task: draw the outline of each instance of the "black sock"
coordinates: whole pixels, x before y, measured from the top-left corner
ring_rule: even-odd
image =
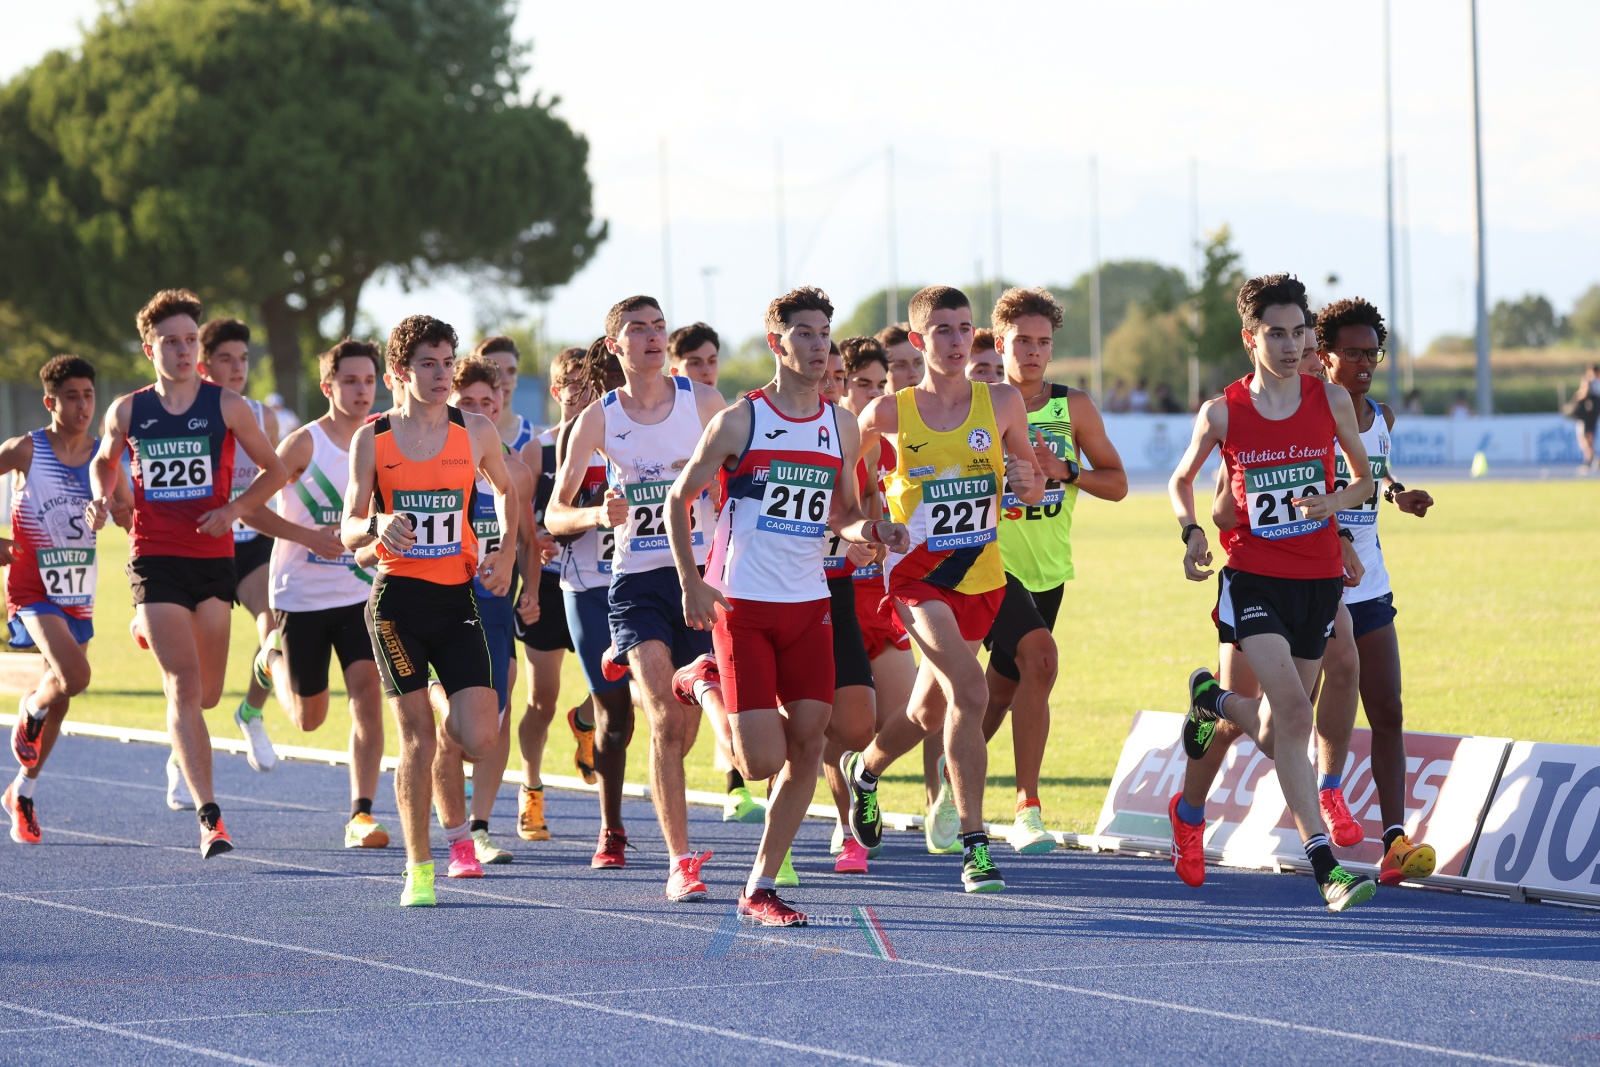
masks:
[[[1316,834],[1304,842],[1305,853],[1312,865],[1315,877],[1319,884],[1327,883],[1338,864],[1325,834]]]
[[[522,785],[521,788],[524,792],[528,792],[530,793],[543,791],[543,785],[542,784],[535,786]]]
[[[215,802],[203,805],[198,809],[197,816],[200,823],[207,830],[215,829],[221,818],[220,808]]]
[[[489,825],[488,820],[476,819],[471,819],[469,827],[469,833],[475,833],[481,830],[487,832]]]
[[[1197,707],[1219,718],[1226,718],[1222,711],[1222,706],[1224,699],[1231,692],[1221,687],[1220,683],[1214,680],[1208,684],[1205,684],[1199,693],[1195,695],[1194,702]]]
[[[986,832],[980,831],[962,834],[962,843],[964,855],[970,856],[974,848],[980,845],[986,846],[989,840]]]
[[[1393,845],[1393,841],[1405,833],[1403,826],[1395,825],[1386,829],[1383,834],[1383,841],[1385,852]]]
[[[359,815],[366,815],[370,816],[372,811],[372,801],[370,798],[360,797],[352,800],[351,809],[351,815],[352,819]]]
[[[730,793],[737,789],[746,786],[745,781],[739,771],[730,769],[725,776],[726,788],[726,792]]]
[[[590,706],[586,703],[576,707],[574,710],[574,721],[579,729],[586,731],[594,729],[594,723],[585,719],[585,710]]]

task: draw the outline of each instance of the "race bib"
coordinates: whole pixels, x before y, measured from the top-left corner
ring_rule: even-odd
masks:
[[[608,528],[599,528],[596,545],[597,561],[597,569],[598,573],[609,575],[613,573],[613,568],[616,546],[616,531]]]
[[[952,478],[922,482],[922,506],[927,509],[929,535],[926,542],[928,549],[937,551],[979,546],[995,541],[997,535],[996,478],[991,472],[980,476]]]
[[[1313,461],[1252,468],[1244,470],[1251,534],[1269,539],[1279,539],[1309,534],[1326,526],[1328,521],[1302,518],[1291,502],[1295,499],[1318,495],[1325,491],[1325,471],[1322,462]]]
[[[1009,479],[1006,479],[1002,492],[1001,506],[1008,509],[1023,508],[1055,508],[1049,514],[1029,517],[1053,517],[1058,514],[1065,497],[1065,490],[1061,482],[1051,479],[1047,479],[1045,493],[1037,505],[1025,505],[1010,488]],[[1065,460],[1067,453],[1067,439],[1062,435],[1045,430],[1038,430],[1056,458]],[[1038,428],[1030,426],[1030,434]]]
[[[665,480],[651,482],[629,483],[623,486],[625,497],[630,508],[628,550],[635,553],[667,549],[669,545],[665,518],[666,496],[673,482]],[[697,530],[699,508],[691,505],[689,512],[692,545],[699,546],[703,543],[703,534]]]
[[[316,505],[307,508],[316,524],[320,527],[340,525],[343,510],[339,507]],[[306,549],[306,562],[321,565],[355,567],[355,557],[353,552],[342,553],[337,559],[328,559]]]
[[[1342,510],[1337,513],[1341,526],[1370,526],[1376,524],[1380,489],[1388,472],[1389,456],[1368,456],[1374,481],[1374,488],[1369,497],[1356,509]],[[1350,470],[1343,452],[1338,452],[1335,457],[1335,492],[1348,488],[1352,480]]]
[[[459,490],[420,491],[401,491],[394,492],[393,509],[395,514],[403,515],[409,520],[416,538],[414,545],[403,554],[409,558],[434,558],[458,555],[462,552],[462,533],[464,529],[464,492]]]
[[[204,498],[213,494],[213,466],[211,454],[211,440],[209,436],[190,438],[165,438],[139,441],[140,469],[145,499],[153,501],[172,501]]]
[[[43,587],[50,602],[63,607],[77,607],[92,606],[96,585],[97,566],[95,548],[51,548],[38,550],[36,556]]]
[[[841,571],[849,564],[845,552],[846,544],[838,533],[829,531],[823,562],[824,571]]]
[[[798,537],[818,538],[827,535],[827,519],[837,471],[831,468],[774,459],[769,468],[756,526],[758,530]]]
[[[260,536],[259,531],[245,524],[244,520],[240,519],[233,522],[233,539],[236,544],[250,542]],[[230,502],[238,499],[248,488],[248,483],[243,485],[235,484],[230,488]]]

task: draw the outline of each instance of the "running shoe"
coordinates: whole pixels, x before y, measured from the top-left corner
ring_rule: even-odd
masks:
[[[761,888],[750,894],[742,893],[738,900],[738,915],[751,920],[760,925],[774,927],[807,926],[807,917],[781,901],[773,889]]]
[[[32,769],[38,764],[40,757],[39,741],[44,723],[44,719],[35,719],[26,713],[27,694],[19,698],[18,715],[12,734],[11,741],[13,754],[20,766],[26,769]]]
[[[800,879],[792,864],[792,849],[787,851],[779,870],[774,879],[776,886],[793,888],[800,886]]]
[[[705,900],[707,894],[707,887],[699,877],[699,873],[704,864],[712,857],[713,853],[708,851],[684,857],[675,864],[669,876],[665,893],[670,902],[693,902]]]
[[[481,829],[472,832],[471,836],[476,857],[482,865],[498,865],[509,864],[514,861],[514,856],[511,852],[501,849],[493,844],[486,829]]]
[[[42,838],[32,798],[17,796],[15,781],[0,796],[0,805],[10,817],[10,836],[13,841],[20,844],[38,844]]]
[[[1401,834],[1389,846],[1381,863],[1378,883],[1384,886],[1395,886],[1404,881],[1427,877],[1435,873],[1436,855],[1433,847],[1426,844],[1414,844],[1407,835]]]
[[[431,907],[436,905],[435,878],[435,865],[431,860],[424,863],[406,868],[400,903],[401,907]]]
[[[1336,866],[1331,873],[1328,881],[1318,886],[1330,912],[1341,912],[1372,899],[1378,886],[1374,880],[1363,875],[1353,875],[1340,866]]]
[[[1177,806],[1180,796],[1175,794],[1169,803],[1169,818],[1172,830],[1171,861],[1181,880],[1191,887],[1200,887],[1205,881],[1204,834],[1204,824],[1189,824],[1177,816]]]
[[[723,822],[758,823],[765,821],[766,808],[755,800],[747,786],[741,786],[728,793],[724,801]]]
[[[450,860],[447,872],[448,878],[482,878],[484,874],[482,866],[477,857],[473,840],[469,838],[451,843],[450,848]]]
[[[525,840],[549,840],[551,836],[544,815],[544,790],[529,790],[525,788],[519,788],[518,836]]]
[[[882,839],[882,824],[877,792],[858,790],[855,776],[863,758],[861,752],[846,752],[840,757],[840,766],[846,782],[850,800],[850,827],[853,837],[862,845],[870,850],[880,844]]]
[[[843,842],[834,866],[835,873],[865,874],[869,872],[868,852],[852,837]]]
[[[253,677],[260,687],[270,692],[273,688],[270,670],[270,653],[274,651],[282,652],[282,640],[280,630],[274,629],[268,634],[266,642],[261,646],[252,662]]]
[[[140,629],[137,613],[130,621],[129,629],[130,635],[133,638],[140,649],[145,650],[149,649],[148,639]]]
[[[975,845],[969,857],[964,860],[962,872],[962,882],[966,893],[982,893],[999,892],[1006,888],[999,868],[992,861],[987,844]]]
[[[388,846],[390,838],[386,828],[376,822],[370,814],[362,813],[354,816],[345,827],[344,848],[384,848]]]
[[[171,753],[166,765],[167,785],[167,806],[173,810],[195,810],[196,805],[176,757],[175,753]]]
[[[1365,835],[1349,808],[1341,788],[1323,789],[1319,793],[1319,806],[1333,844],[1341,848],[1350,848],[1360,844],[1364,840]]]
[[[222,821],[219,816],[214,826],[209,828],[201,823],[201,834],[200,851],[203,858],[209,859],[232,851],[234,847]]]
[[[837,817],[830,841],[829,851],[831,855],[838,855],[843,849],[845,841],[849,839],[844,829],[843,823]]]
[[[720,674],[715,656],[711,654],[703,654],[675,672],[672,678],[672,691],[679,703],[686,706],[699,707],[699,702],[694,693],[696,682],[703,682],[708,688],[720,688]]]
[[[614,683],[619,682],[628,675],[630,669],[625,660],[621,659],[614,644],[608,646],[601,658],[600,665],[602,676],[606,681]]]
[[[1198,706],[1197,699],[1209,689],[1218,687],[1219,683],[1211,672],[1203,667],[1191,672],[1186,693],[1188,710],[1182,725],[1182,741],[1188,759],[1197,761],[1203,758],[1210,746],[1216,727],[1217,715]]]
[[[962,851],[960,840],[960,817],[952,798],[952,788],[946,767],[945,757],[941,755],[937,763],[940,788],[933,806],[929,809],[924,821],[925,840],[928,854],[956,854]]]
[[[1056,839],[1043,827],[1041,808],[1029,804],[1016,817],[1008,838],[1009,843],[1019,853],[1031,855],[1052,852],[1057,846]]]
[[[265,729],[263,716],[258,710],[248,718],[244,717],[246,709],[242,700],[233,714],[233,719],[247,743],[247,761],[253,770],[263,773],[273,771],[277,762],[277,756]]]
[[[578,724],[577,715],[581,705],[577,705],[567,712],[567,722],[575,740],[574,764],[584,782],[589,785],[594,785],[598,782],[594,764],[595,726],[582,727]]]
[[[630,847],[625,832],[620,829],[603,828],[600,832],[599,844],[591,862],[592,869],[620,869],[626,866],[625,850]]]

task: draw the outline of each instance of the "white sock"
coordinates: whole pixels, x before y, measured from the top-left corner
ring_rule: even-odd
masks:
[[[877,776],[864,777],[870,773],[866,771],[864,761],[862,761],[854,778],[854,783],[859,791],[871,792],[876,790],[878,782]]]
[[[702,679],[694,682],[692,688],[692,695],[697,704],[703,705],[705,693],[713,689],[720,690],[720,685],[716,684],[710,683]]]
[[[427,860],[413,862],[409,860],[406,865],[408,870],[422,867],[426,865],[430,865],[433,862],[431,857]]]
[[[14,783],[16,795],[20,797],[32,798],[37,779],[28,777],[25,771],[20,771]]]
[[[753,871],[746,885],[746,896],[751,897],[758,889],[775,889],[775,878],[760,876]]]
[[[673,857],[670,869],[675,869],[681,862],[692,858],[692,853],[687,853],[680,856]]]
[[[24,707],[25,713],[31,718],[35,720],[42,720],[48,715],[48,707],[41,709],[35,706],[35,699],[36,693],[31,693],[25,698]]]
[[[443,830],[448,844],[453,844],[470,839],[470,820],[454,828],[447,827]]]

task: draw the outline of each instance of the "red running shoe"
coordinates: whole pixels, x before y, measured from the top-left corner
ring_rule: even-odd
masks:
[[[233,845],[220,816],[213,828],[207,828],[202,822],[201,827],[200,851],[203,858],[208,859],[233,851]]]
[[[612,683],[619,682],[628,675],[630,667],[625,662],[618,659],[619,654],[614,645],[609,645],[601,657],[600,667],[603,678],[607,681]]]
[[[758,925],[776,927],[807,926],[807,917],[781,901],[774,889],[762,888],[751,894],[741,893],[738,902],[738,913],[741,917],[753,919]]]
[[[40,757],[39,739],[42,733],[44,720],[31,718],[26,711],[27,695],[19,699],[18,716],[11,735],[11,745],[14,757],[24,769],[31,769],[38,765]]]
[[[599,845],[591,861],[591,868],[596,869],[619,869],[626,866],[625,849],[629,848],[626,833],[619,829],[609,829],[603,828],[600,833]]]
[[[707,895],[707,888],[699,876],[700,869],[714,854],[710,851],[684,857],[675,864],[668,879],[666,894],[670,902],[691,902],[704,900]]]
[[[17,796],[14,781],[0,796],[0,804],[11,818],[10,835],[12,840],[20,844],[38,844],[42,838],[31,798]]]
[[[1325,822],[1329,829],[1331,842],[1340,848],[1348,848],[1361,844],[1365,836],[1358,822],[1354,819],[1341,788],[1324,789],[1319,792],[1319,806]]]
[[[1173,865],[1181,880],[1191,887],[1199,887],[1205,882],[1204,833],[1204,824],[1195,825],[1185,822],[1178,817],[1176,808],[1180,797],[1175,794],[1169,804],[1169,818],[1173,832],[1171,859]]]
[[[673,693],[677,700],[685,706],[698,707],[700,702],[694,696],[695,683],[703,681],[709,688],[720,688],[720,673],[714,654],[703,654],[674,674],[672,680]]]

